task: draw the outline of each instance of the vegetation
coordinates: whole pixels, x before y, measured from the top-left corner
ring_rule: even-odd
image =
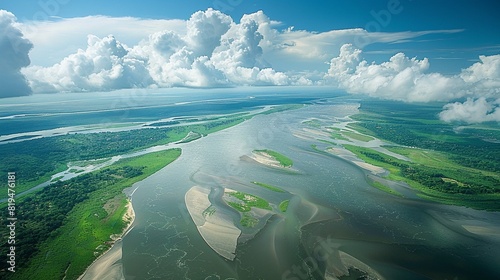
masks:
[[[330,132],[330,138],[338,140],[342,140],[346,141],[351,142],[348,138],[344,137],[340,130],[334,129]]]
[[[216,206],[215,208],[212,204],[211,206],[207,208],[207,209],[203,211],[202,215],[206,218],[213,215],[216,211]]]
[[[439,121],[437,117],[442,108],[442,104],[433,104],[427,105],[396,102],[365,101],[360,108],[363,113],[351,117],[359,122],[353,125],[356,129],[362,133],[368,134],[402,145],[443,152],[449,154],[449,159],[458,164],[476,169],[491,171],[496,173],[500,172],[500,132],[497,125],[489,125],[485,124],[480,129],[474,127],[457,129],[456,124],[450,124]]]
[[[250,211],[252,207],[254,207],[268,210],[272,210],[271,205],[270,207],[269,202],[257,196],[250,194],[242,192],[227,192],[227,194],[240,200],[242,202],[238,203],[232,202],[228,202],[229,205],[234,208],[240,212],[246,212]]]
[[[492,202],[500,198],[500,181],[498,177],[494,176],[485,176],[483,171],[460,166],[452,161],[448,160],[444,154],[432,151],[421,151],[421,153],[429,153],[430,157],[412,157],[413,162],[406,162],[373,150],[369,148],[358,147],[351,145],[345,145],[345,148],[354,153],[363,160],[371,164],[382,167],[390,171],[389,179],[399,181],[404,181],[414,188],[419,190],[428,198],[436,197],[434,200],[445,201],[448,203],[470,206],[476,208],[495,210],[500,209],[500,204]],[[401,149],[411,149],[409,148],[398,148]],[[449,180],[442,180],[446,178]]]
[[[27,195],[17,201],[18,208],[16,214],[19,221],[16,225],[17,233],[16,253],[17,259],[23,261],[16,264],[16,273],[0,272],[0,279],[77,279],[98,255],[104,253],[111,245],[110,235],[121,233],[126,224],[122,217],[126,210],[127,199],[122,192],[124,188],[151,175],[179,157],[181,153],[180,149],[171,149],[134,158],[124,159],[105,169],[82,175],[64,182],[58,182],[46,187],[43,191]],[[5,264],[6,246],[1,246],[0,251],[2,260]],[[1,230],[1,238],[5,241],[7,232]],[[7,213],[6,209],[2,206],[1,213]],[[5,223],[5,217],[2,217],[2,223]]]
[[[247,227],[251,228],[258,224],[259,220],[251,215],[250,213],[243,213],[242,217],[240,221],[240,223],[243,227]]]
[[[264,188],[268,189],[272,191],[283,193],[287,192],[282,189],[274,186],[259,182],[254,182],[256,181],[252,182],[254,184]]]
[[[302,108],[306,105],[300,104],[287,104],[283,105],[275,106],[271,109],[266,111],[261,113],[261,114],[266,115],[274,113],[281,112],[289,110],[293,110]]]
[[[201,138],[203,136],[199,133],[190,131],[186,137],[177,143],[188,143],[196,140]]]
[[[229,119],[222,119],[201,124],[164,128],[149,128],[111,133],[109,132],[82,134],[74,134],[55,137],[43,138],[22,142],[0,145],[0,154],[2,154],[2,161],[0,161],[0,175],[5,175],[9,172],[16,172],[16,176],[20,179],[16,188],[18,193],[50,180],[52,175],[66,170],[68,162],[75,162],[74,165],[87,164],[95,164],[99,162],[96,158],[100,159],[140,150],[157,145],[180,141],[188,137],[190,141],[194,140],[195,135],[206,135],[238,124],[249,118],[240,117]],[[0,194],[0,198],[7,198],[7,192],[3,190]]]
[[[401,161],[370,149],[344,145],[350,150],[358,155],[361,159],[390,171],[389,179],[405,181],[414,188],[420,191],[420,196],[444,203],[463,205],[479,209],[500,210],[500,160],[500,130],[496,124],[485,124],[473,126],[461,126],[457,128],[457,124],[444,123],[438,119],[438,115],[442,108],[442,104],[410,104],[399,102],[392,102],[371,100],[362,102],[361,113],[350,117],[357,121],[348,126],[364,134],[371,135],[384,140],[406,146],[385,147],[393,152],[409,157],[413,162]]]
[[[293,161],[289,158],[284,155],[272,150],[264,149],[266,150],[256,150],[253,152],[257,152],[264,153],[270,156],[280,163],[281,166],[285,167],[289,167],[293,166]]]
[[[370,183],[372,186],[382,191],[398,196],[402,197],[403,195],[395,190],[377,181],[373,180]]]
[[[289,202],[289,200],[285,200],[283,201],[279,204],[279,208],[281,212],[286,212],[288,208],[290,200]]]
[[[357,133],[349,131],[342,131],[342,133],[343,135],[355,140],[366,142],[368,142],[374,140],[374,138],[369,136],[364,135]]]
[[[309,126],[316,128],[321,128],[321,121],[317,119],[313,119],[311,120],[303,121],[302,123]]]

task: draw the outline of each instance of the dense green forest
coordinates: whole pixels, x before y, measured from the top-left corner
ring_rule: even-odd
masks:
[[[371,100],[361,102],[360,113],[351,118],[360,121],[353,126],[361,129],[361,131],[398,144],[445,152],[451,154],[450,158],[461,165],[494,172],[500,172],[500,127],[496,124],[488,124],[481,126],[464,126],[460,124],[450,124],[439,121],[438,113],[442,110],[442,105],[436,104],[410,104],[399,102],[392,102]]]
[[[148,147],[180,141],[186,137],[191,131],[201,135],[205,135],[240,123],[247,119],[243,117],[221,119],[201,124],[171,127],[167,128],[147,128],[136,130],[117,132],[108,132],[81,134],[72,134],[55,137],[50,137],[15,143],[0,145],[0,154],[2,154],[2,161],[0,161],[0,174],[7,174],[7,172],[16,172],[16,176],[19,177],[17,191],[18,193],[50,179],[50,176],[67,168],[66,163],[73,161],[88,160],[109,157],[143,149]],[[0,192],[0,198],[6,198],[7,191]]]
[[[368,148],[357,147],[352,145],[343,145],[365,161],[384,168],[390,171],[389,179],[398,181],[403,180],[419,191],[420,196],[440,202],[467,206],[479,209],[500,210],[500,132],[500,128],[497,123],[490,123],[478,125],[469,125],[457,123],[445,123],[439,120],[438,114],[443,109],[441,104],[410,104],[399,102],[392,102],[373,100],[361,101],[360,113],[350,117],[357,121],[348,126],[358,131],[402,146],[386,146],[390,151],[409,157],[411,161],[403,161]]]
[[[105,169],[82,175],[67,181],[57,182],[36,193],[30,194],[16,201],[16,217],[18,221],[16,225],[16,273],[0,271],[0,279],[59,279],[66,273],[67,279],[76,279],[93,260],[95,248],[101,246],[103,251],[110,246],[110,235],[120,233],[125,225],[121,218],[123,214],[118,210],[125,205],[123,189],[159,170],[179,157],[181,153],[181,149],[171,149],[134,158],[124,159]],[[1,246],[0,251],[2,263],[6,263],[7,246]],[[6,224],[5,215],[8,211],[5,206],[0,209],[2,216],[2,224]],[[0,231],[1,240],[6,240],[9,233],[5,231]],[[115,207],[104,206],[115,200]],[[71,270],[64,272],[71,265]],[[50,252],[60,252],[51,255]]]

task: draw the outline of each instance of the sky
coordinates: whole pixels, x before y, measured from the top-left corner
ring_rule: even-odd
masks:
[[[499,1],[436,1],[418,0],[348,1],[323,0],[307,1],[223,0],[151,1],[40,0],[8,1],[0,1],[0,96],[5,98],[40,93],[106,91],[128,88],[156,88],[189,87],[200,88],[254,86],[331,86],[352,94],[361,94],[385,99],[412,102],[447,102],[440,116],[441,120],[474,123],[500,120],[500,21],[497,17],[500,5]]]

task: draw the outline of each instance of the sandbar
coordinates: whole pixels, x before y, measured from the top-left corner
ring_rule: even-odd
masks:
[[[237,228],[234,224],[231,216],[229,215],[219,207],[212,205],[209,199],[210,190],[197,186],[193,186],[185,195],[185,200],[186,206],[190,215],[197,227],[200,234],[206,243],[216,252],[223,257],[229,260],[234,260],[238,239],[241,234],[241,230]],[[213,211],[207,211],[210,207]]]

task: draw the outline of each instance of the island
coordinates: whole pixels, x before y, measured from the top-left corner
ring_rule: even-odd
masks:
[[[266,149],[261,150],[254,150],[252,153],[251,159],[259,163],[270,167],[279,168],[290,169],[293,165],[293,161],[286,156],[278,152],[272,150]]]

